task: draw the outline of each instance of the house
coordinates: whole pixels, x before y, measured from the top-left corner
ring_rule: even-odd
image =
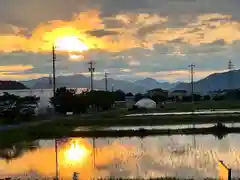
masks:
[[[168,97],[168,93],[170,93],[166,90],[164,90],[160,88],[155,88],[157,89],[154,89],[147,91],[148,96],[150,97],[158,95],[158,96],[162,96],[167,98]]]
[[[175,90],[170,93],[170,97],[173,97],[175,99],[182,99],[183,97],[188,95],[188,92],[185,90]]]
[[[208,92],[208,95],[212,98],[216,96],[219,96],[226,95],[227,92],[223,90],[215,90],[217,91],[212,91]]]
[[[127,96],[125,97],[126,101],[125,100],[126,104],[127,109],[128,108],[132,108],[135,103],[134,98],[134,96]]]

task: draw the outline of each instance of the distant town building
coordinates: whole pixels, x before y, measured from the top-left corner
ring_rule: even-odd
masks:
[[[188,92],[185,90],[176,90],[174,91],[173,91],[170,93],[170,97],[173,97],[175,99],[180,99],[180,101],[183,97],[188,95]]]
[[[168,90],[164,90],[160,88],[156,88],[158,89],[154,89],[147,91],[148,96],[152,97],[153,96],[159,95],[160,96],[168,97],[168,92],[169,94]]]
[[[132,108],[135,103],[134,98],[134,96],[126,96],[125,98],[126,102],[125,100],[126,104],[127,109],[128,108]]]

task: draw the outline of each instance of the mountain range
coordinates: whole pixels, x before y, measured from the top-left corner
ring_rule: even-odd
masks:
[[[239,82],[240,76],[240,70],[235,70],[226,72],[218,73],[214,73],[198,81],[194,82],[194,91],[200,93],[206,93],[212,91],[222,90],[229,89],[236,89],[240,88],[240,80]],[[180,83],[171,90],[185,90],[189,92],[191,91],[191,83]]]
[[[108,78],[108,90],[112,90],[113,87],[114,89],[115,90],[120,89],[126,92],[138,93],[144,93],[148,90],[154,89],[155,88],[170,89],[174,87],[175,87],[176,83],[160,82],[154,79],[150,78],[145,78],[145,79],[132,82],[128,81],[121,80],[117,80],[112,78]],[[56,77],[56,87],[60,87],[77,88],[89,88],[90,80],[90,78],[83,75],[74,75],[70,76],[60,76]],[[22,81],[23,84],[28,87],[32,89],[44,89],[51,88],[51,86],[49,82],[49,77],[44,77],[42,78],[29,80],[27,81]],[[101,79],[99,80],[94,80],[94,88],[97,89],[104,90],[105,88],[105,79]]]
[[[112,90],[113,87],[115,90],[120,89],[126,92],[138,93],[144,93],[148,90],[154,89],[156,88],[160,88],[172,91],[177,90],[182,90],[191,91],[191,83],[186,83],[176,82],[178,83],[161,82],[151,78],[147,78],[139,80],[132,82],[123,80],[119,80],[108,78],[108,90]],[[194,82],[194,92],[205,93],[211,91],[229,89],[233,89],[240,88],[240,70],[234,70],[234,71],[218,73],[214,73],[198,81]],[[59,87],[65,86],[71,88],[89,88],[90,78],[83,75],[74,75],[70,76],[62,76],[56,77],[56,86]],[[49,81],[49,77],[42,77],[44,78],[35,79],[27,81],[22,81],[23,84],[29,88],[36,89],[40,89],[51,88]],[[94,80],[94,88],[96,89],[105,90],[105,79],[101,79],[99,80]]]
[[[16,81],[0,81],[0,90],[14,90],[27,89],[27,87],[21,83]]]

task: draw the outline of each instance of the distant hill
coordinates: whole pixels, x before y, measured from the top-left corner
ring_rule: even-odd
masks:
[[[175,87],[175,84],[174,83],[172,84],[168,82],[160,82],[154,79],[150,78],[144,78],[146,79],[135,81],[134,83],[138,85],[143,86],[146,88],[151,87],[152,89],[157,88],[161,88],[167,90]]]
[[[240,88],[240,80],[239,82],[240,76],[240,70],[234,70],[234,71],[219,73],[215,73],[210,75],[205,78],[195,82],[194,85],[194,91],[197,92],[202,93],[206,93],[210,91],[220,90],[229,89],[235,89]],[[173,90],[186,90],[190,92],[191,90],[191,83],[181,83],[174,88],[170,89]],[[231,80],[231,85],[229,82],[230,78]]]
[[[28,89],[25,85],[19,82],[15,81],[0,81],[0,90],[15,90]]]
[[[169,89],[169,87],[173,87],[168,83],[161,83],[153,79],[149,78],[143,79],[145,80],[132,82],[121,80],[116,80],[112,78],[108,78],[108,90],[111,90],[112,88],[116,89],[114,90],[121,89],[126,92],[139,93],[137,92],[144,93],[148,90],[155,89],[153,88],[158,88]],[[66,86],[64,87],[75,88],[89,88],[90,80],[90,78],[83,75],[74,75],[70,76],[60,76],[56,78],[56,86],[59,87]],[[25,81],[21,82],[28,87],[34,89],[40,89],[51,88],[51,86],[49,83],[49,77],[44,77],[42,78]],[[106,80],[103,79],[99,80],[94,80],[94,88],[104,90],[105,88],[105,81]]]

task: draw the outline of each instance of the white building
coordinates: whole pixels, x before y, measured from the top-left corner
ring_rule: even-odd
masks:
[[[134,105],[137,106],[139,108],[154,109],[157,107],[156,102],[153,101],[153,100],[146,98],[140,100]]]

